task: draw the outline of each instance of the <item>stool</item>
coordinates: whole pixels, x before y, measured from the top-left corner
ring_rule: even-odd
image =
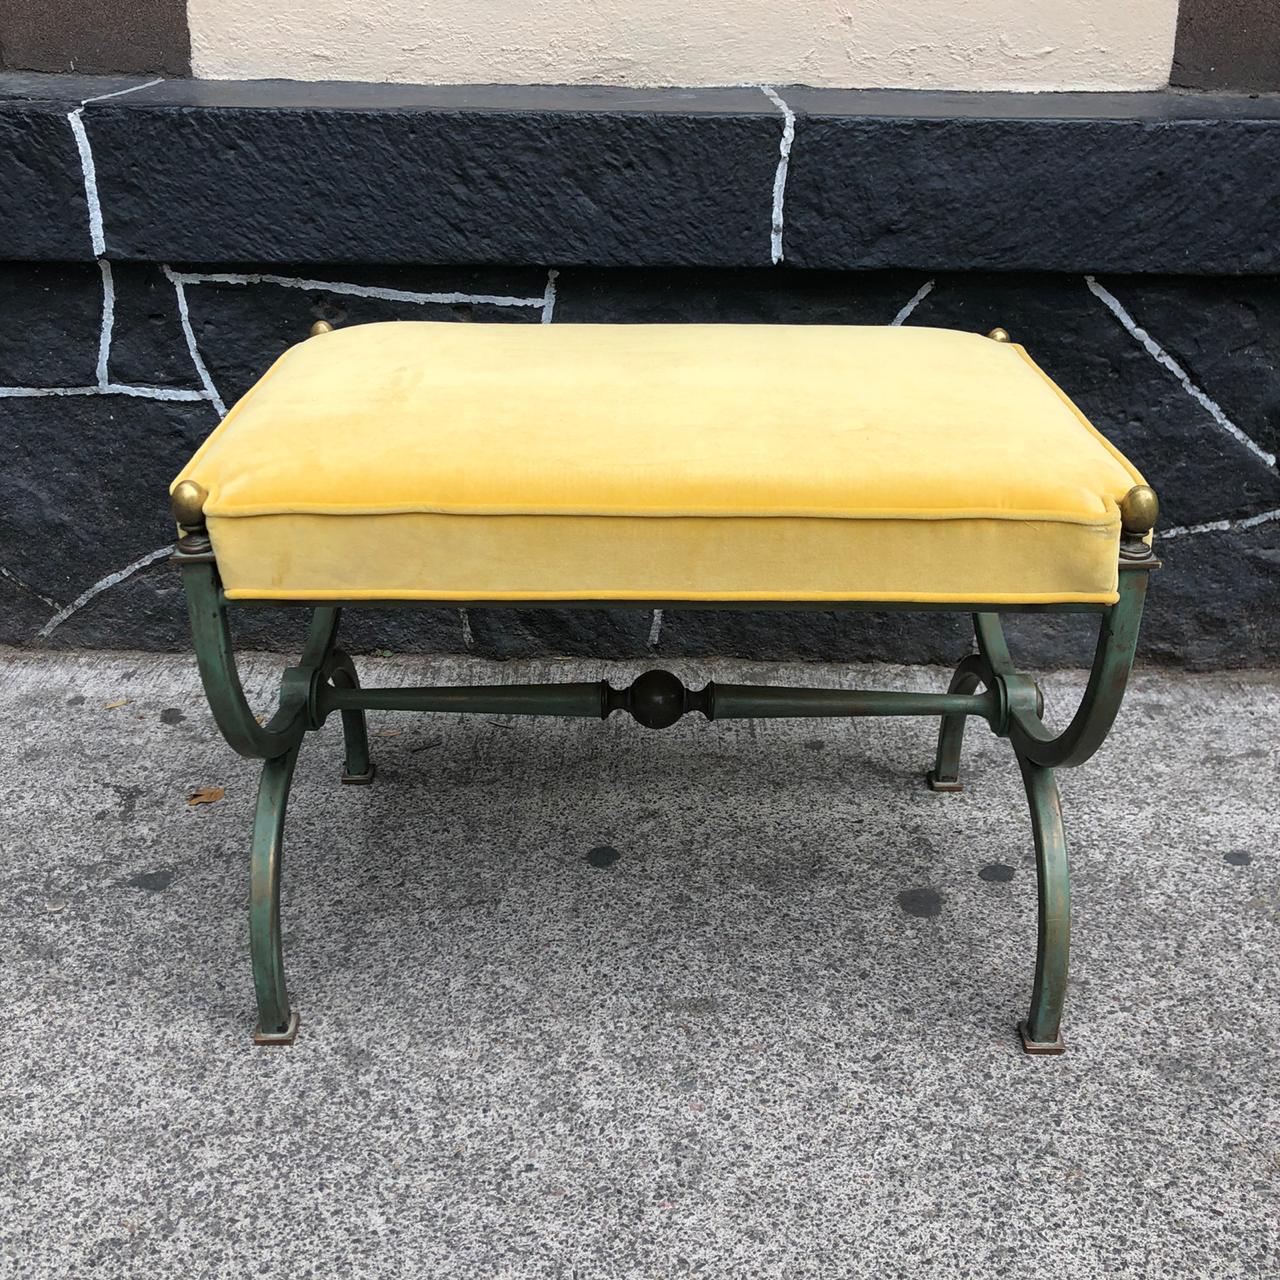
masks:
[[[707,718],[921,715],[941,718],[932,789],[957,792],[965,719],[975,715],[1012,744],[1030,805],[1037,860],[1039,929],[1030,1011],[1018,1028],[1027,1053],[1059,1053],[1070,934],[1067,854],[1054,769],[1083,763],[1097,749],[1117,714],[1134,654],[1152,554],[1157,495],[1003,329],[983,336],[919,327],[382,323],[336,330],[321,321],[310,339],[286,351],[224,419],[177,478],[170,494],[199,670],[218,726],[236,752],[264,761],[253,838],[250,936],[261,1044],[292,1043],[299,1021],[286,993],[278,904],[285,806],[301,741],[336,711],[344,724],[346,783],[373,780],[364,712],[375,709],[598,717],[622,710],[653,730],[695,712]],[[671,672],[650,671],[622,690],[606,682],[362,689],[351,657],[336,647],[341,606],[410,603],[460,606],[965,610],[973,614],[977,651],[962,659],[945,694],[716,684],[690,690]],[[1092,671],[1078,713],[1059,734],[1044,725],[1041,690],[1013,667],[1000,615],[1018,611],[1097,613],[1101,624]],[[229,608],[287,604],[312,610],[300,663],[284,671],[277,712],[260,725],[240,690],[228,625]]]

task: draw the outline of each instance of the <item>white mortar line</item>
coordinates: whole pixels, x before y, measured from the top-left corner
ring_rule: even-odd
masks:
[[[899,311],[891,322],[891,326],[902,326],[918,306],[934,289],[936,282],[932,279],[928,279],[916,292]]]
[[[189,314],[185,290],[185,279],[181,274],[173,272],[167,264],[162,264],[162,270],[174,285],[180,321],[194,368],[207,396],[221,419],[226,416],[227,408],[216,388],[199,351]]]
[[[58,608],[57,602],[42,594],[5,567],[0,565],[0,575],[12,582],[20,589],[35,597],[50,607],[56,609]]]
[[[509,307],[544,308],[546,295],[535,297],[521,297],[453,292],[424,293],[338,282],[280,276],[267,274],[211,273],[191,273],[168,271],[170,279],[185,284],[223,283],[236,285],[267,284],[310,291],[321,291],[342,295],[421,304],[458,304],[467,303]]]
[[[68,396],[121,395],[149,399],[171,401],[203,401],[211,399],[206,391],[193,389],[106,383],[108,384],[76,387],[0,387],[0,398],[30,398]]]
[[[1157,530],[1158,539],[1164,540],[1213,532],[1248,529],[1267,523],[1280,521],[1280,507],[1253,516],[1231,520],[1223,519],[1190,526],[1177,526],[1162,530]]]
[[[57,612],[47,621],[37,634],[37,639],[43,639],[96,596],[158,560],[171,554],[174,548],[171,544],[152,551],[126,567],[104,577]]]
[[[663,622],[664,610],[655,608],[652,612],[652,619],[648,639],[648,646],[655,650],[659,642]]]
[[[771,258],[774,265],[783,261],[784,203],[790,156],[795,135],[796,119],[794,112],[772,87],[760,84],[761,91],[782,114],[784,123],[779,148],[779,158],[775,174],[772,202],[771,237]]]
[[[1091,275],[1085,275],[1086,286],[1112,313],[1126,331],[1142,346],[1153,359],[1177,378],[1186,393],[1196,400],[1225,431],[1270,466],[1276,465],[1276,456],[1264,449],[1233,422],[1216,402],[1192,382],[1187,372],[1146,330],[1139,326],[1117,297],[1102,285]]]
[[[113,276],[111,264],[104,258],[100,258],[98,262],[102,278],[102,313],[97,364],[97,377],[99,386],[105,388],[110,384],[108,369],[110,352],[113,334],[115,298]]]
[[[555,283],[559,273],[556,268],[549,268],[542,303],[541,323],[548,324],[552,322],[557,298],[557,288]]]
[[[104,94],[95,96],[81,100],[81,105],[126,95],[133,93],[163,82],[164,77],[158,77],[147,82]]]
[[[463,643],[466,650],[471,650],[474,646],[474,639],[470,624],[468,610],[460,607],[457,611],[459,618]]]
[[[102,214],[98,193],[94,160],[82,116],[84,109],[83,104],[68,114],[67,118],[74,136],[82,167],[82,177],[88,213],[88,223],[91,246],[95,259],[105,256],[105,241]]]

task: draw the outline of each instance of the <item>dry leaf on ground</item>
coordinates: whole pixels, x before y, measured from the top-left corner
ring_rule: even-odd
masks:
[[[102,704],[102,709],[111,710],[120,708],[129,705],[130,699],[120,699],[109,701]]]
[[[226,790],[222,787],[201,787],[189,793],[186,798],[187,805],[198,805],[215,803],[224,797]]]

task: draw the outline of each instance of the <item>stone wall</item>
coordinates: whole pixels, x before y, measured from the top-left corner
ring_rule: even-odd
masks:
[[[320,317],[340,324],[413,317],[484,323],[640,322],[900,323],[1011,330],[1162,494],[1161,571],[1153,584],[1143,656],[1195,668],[1280,662],[1280,293],[1275,242],[1262,234],[1280,175],[1259,173],[1253,155],[1278,137],[1276,104],[1140,116],[1076,109],[939,114],[936,100],[915,111],[784,111],[761,96],[763,109],[604,111],[598,119],[478,109],[462,123],[483,156],[485,138],[546,184],[536,205],[515,185],[477,190],[484,168],[447,150],[437,108],[299,106],[287,120],[272,106],[127,105],[131,96],[80,103],[128,84],[10,81],[0,111],[8,183],[1,183],[0,282],[0,643],[165,648],[187,645],[184,605],[170,565],[166,485],[188,455],[273,358]],[[667,611],[400,610],[352,617],[351,647],[512,655],[567,654],[953,661],[969,647],[966,620],[945,615]],[[320,164],[327,152],[374,152],[389,137],[417,136],[422,151],[396,175],[417,222],[395,209],[365,218],[367,260],[355,263],[353,204],[370,197],[366,170]],[[1030,663],[1081,661],[1092,623],[1022,618],[1013,627]],[[1066,183],[1044,196],[1011,159],[1049,171],[1055,146],[1060,175],[1121,172],[1146,201],[1141,208]],[[288,648],[300,631],[296,613],[245,613],[245,643]],[[311,140],[306,173],[270,174],[291,130]],[[244,173],[243,189],[223,192],[200,168],[201,146],[211,168]],[[889,166],[905,142],[930,153],[932,169]],[[987,209],[979,198],[997,180],[1019,208]],[[689,183],[678,168],[718,164],[721,181]],[[419,200],[414,173],[453,202]],[[799,260],[844,261],[861,269],[793,266]],[[884,180],[874,186],[858,177],[870,156]],[[1209,169],[1221,180],[1201,193],[1196,179]],[[573,199],[592,186],[591,218]],[[1226,206],[1233,220],[1214,235],[1213,221]],[[570,253],[563,228],[580,228]]]

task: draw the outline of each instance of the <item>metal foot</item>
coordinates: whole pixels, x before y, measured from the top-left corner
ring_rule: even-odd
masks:
[[[348,785],[367,785],[373,781],[374,767],[371,762],[365,712],[358,709],[342,710],[341,716],[344,736],[345,760],[342,782]],[[325,665],[324,674],[339,689],[359,689],[359,681],[353,661],[344,651],[333,649]]]
[[[966,719],[964,715],[945,715],[941,721],[935,766],[925,777],[929,788],[936,792],[963,792],[959,771]],[[950,682],[948,693],[971,694],[990,677],[985,662],[976,654],[967,657],[959,664]]]
[[[253,1034],[253,1042],[258,1045],[290,1045],[294,1043],[299,1029],[299,1015],[296,1009],[291,1012],[288,1023],[283,1030],[274,1032],[264,1032],[260,1021],[255,1028]]]
[[[1060,1029],[1056,1039],[1052,1041],[1038,1041],[1030,1038],[1027,1021],[1023,1020],[1018,1023],[1018,1030],[1024,1052],[1029,1055],[1036,1056],[1050,1056],[1064,1054],[1066,1047]]]

